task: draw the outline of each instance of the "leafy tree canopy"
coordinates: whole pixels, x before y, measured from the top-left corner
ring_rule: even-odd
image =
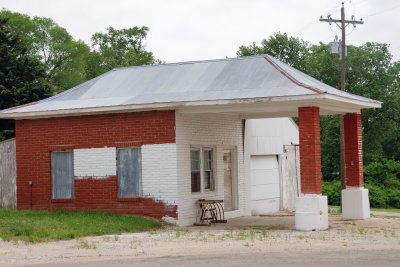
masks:
[[[106,32],[97,32],[92,35],[90,47],[83,42],[74,40],[67,30],[59,25],[51,19],[43,17],[32,17],[4,9],[0,11],[0,18],[8,19],[11,30],[20,36],[21,41],[26,45],[28,54],[38,57],[45,65],[47,75],[52,86],[54,92],[59,92],[70,88],[86,81],[112,69],[118,67],[132,66],[162,63],[161,61],[154,58],[153,54],[145,49],[144,41],[149,30],[147,27],[135,27],[117,30],[111,27],[107,28]]]
[[[51,94],[49,83],[46,77],[46,70],[45,66],[38,58],[31,55],[27,46],[19,37],[18,35],[13,32],[12,28],[6,19],[0,19],[0,110],[36,101],[46,97]],[[9,123],[5,121],[0,121],[0,131],[8,128]],[[0,132],[0,139],[4,138],[6,132]]]
[[[306,69],[305,63],[307,58],[309,57],[311,46],[309,43],[298,38],[290,37],[285,33],[282,34],[281,32],[276,33],[268,39],[261,40],[261,45],[257,46],[255,42],[248,46],[241,46],[236,54],[239,56],[246,56],[263,54],[267,54],[272,56],[283,62],[284,62],[300,70],[305,71]]]
[[[26,45],[29,55],[36,56],[45,64],[48,77],[52,84],[53,92],[59,92],[74,86],[87,80],[86,76],[86,61],[89,54],[89,47],[81,41],[75,41],[65,28],[61,27],[51,19],[42,17],[30,17],[24,14],[16,13],[4,9],[0,11],[0,18],[4,18],[8,19],[11,31],[19,35],[22,41]]]
[[[92,35],[91,41],[93,49],[88,66],[89,66],[90,76],[94,77],[116,67],[133,66],[160,63],[162,62],[154,59],[153,53],[145,50],[144,41],[149,30],[146,26],[141,27],[136,27],[118,30],[110,26],[105,33],[98,32]]]

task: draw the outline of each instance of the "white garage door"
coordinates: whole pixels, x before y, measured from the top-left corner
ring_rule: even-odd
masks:
[[[251,156],[251,162],[250,166],[251,174],[251,206],[252,214],[256,215],[264,213],[271,212],[279,211],[280,197],[279,170],[279,166],[276,154],[267,156],[263,155],[264,156]]]

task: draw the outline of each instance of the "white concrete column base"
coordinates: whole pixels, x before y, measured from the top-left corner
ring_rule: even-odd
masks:
[[[316,195],[312,194],[307,194],[296,198],[296,205],[295,220],[296,230],[307,231],[315,231],[324,230],[328,229],[328,205],[327,196]]]
[[[341,191],[342,215],[343,218],[353,220],[370,218],[370,207],[368,193],[368,189],[360,187],[355,187],[353,188],[347,188]]]

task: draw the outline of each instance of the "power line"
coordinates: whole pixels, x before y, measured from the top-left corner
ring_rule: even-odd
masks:
[[[353,27],[353,29],[348,33],[345,35],[348,36],[350,35],[354,32],[355,28],[355,27]]]
[[[319,21],[319,18],[315,18],[308,23],[297,31],[296,32],[296,36],[303,32],[313,25],[314,25],[314,23]],[[321,15],[324,16],[329,15],[335,11],[340,9],[341,3],[338,3],[333,6],[326,12]],[[345,1],[354,5],[359,5],[368,1],[371,1],[369,0],[362,0],[358,2],[353,0],[347,0]],[[336,34],[335,31],[334,33]]]
[[[359,2],[354,2],[352,3],[358,6],[360,6],[360,5],[365,3],[366,2],[371,0],[363,0]]]
[[[400,4],[398,4],[396,5],[391,7],[383,10],[381,11],[376,12],[368,15],[364,16],[364,18],[370,17],[380,14],[390,11],[391,11],[400,7]]]
[[[296,35],[298,35],[303,32],[303,31],[307,29],[314,24],[314,23],[319,21],[319,18],[315,18],[297,31]],[[329,11],[324,13],[323,15],[326,15],[331,13],[337,9],[340,5],[341,4],[337,4],[335,5],[330,9],[329,10]]]

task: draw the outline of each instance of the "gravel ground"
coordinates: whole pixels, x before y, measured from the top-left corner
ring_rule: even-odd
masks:
[[[34,244],[27,244],[20,242],[8,242],[0,241],[0,266],[25,266],[39,264],[88,262],[103,260],[111,260],[128,258],[147,259],[159,257],[171,257],[213,255],[219,255],[249,253],[281,252],[334,251],[365,250],[383,251],[388,250],[400,252],[400,217],[374,217],[368,220],[352,221],[346,221],[336,217],[330,217],[330,229],[326,231],[314,232],[299,232],[291,229],[293,217],[287,216],[278,218],[260,217],[249,217],[233,220],[231,225],[211,227],[190,227],[186,228],[166,227],[160,230],[141,233],[87,237],[82,239]],[[278,224],[270,224],[275,221],[288,221],[281,230]]]

